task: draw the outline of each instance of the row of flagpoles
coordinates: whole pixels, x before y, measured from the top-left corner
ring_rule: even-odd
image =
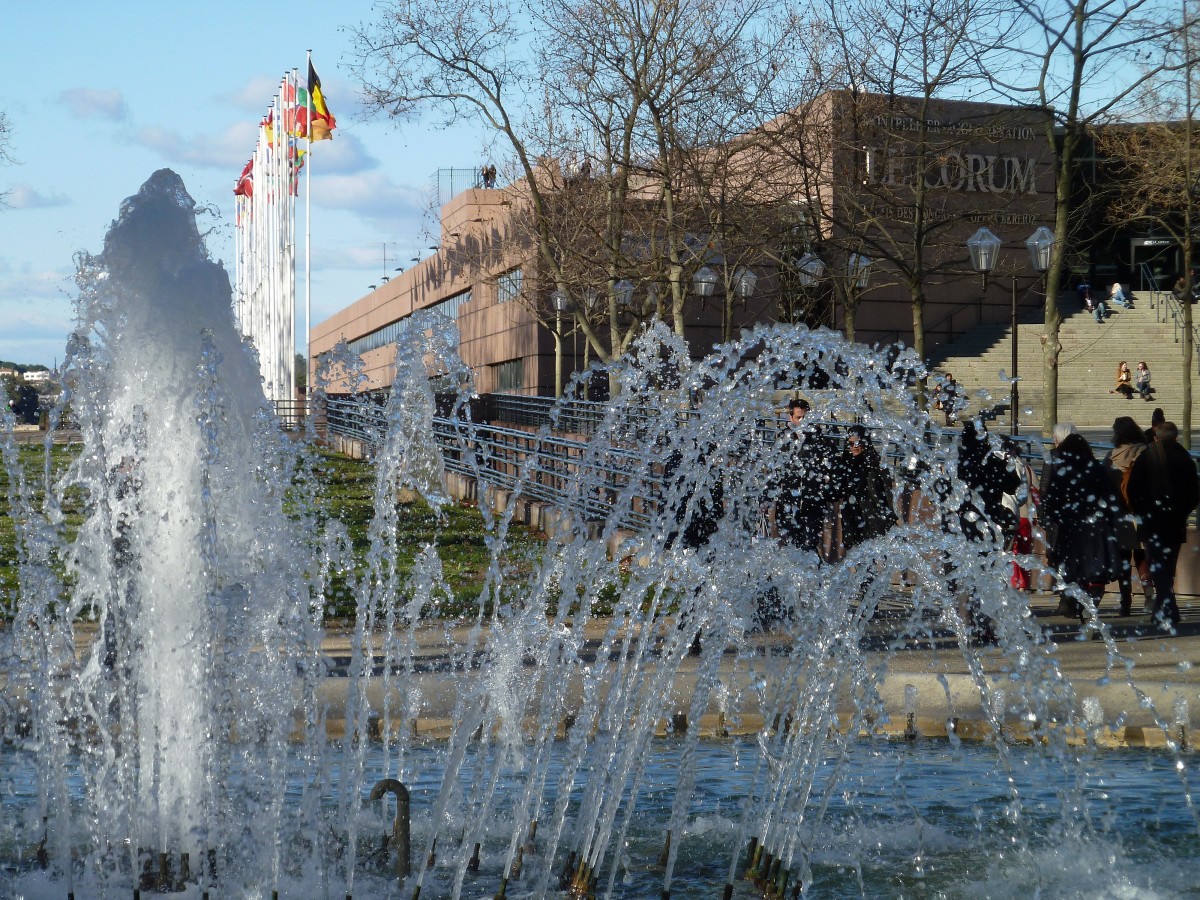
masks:
[[[305,172],[305,344],[307,348],[311,311],[310,219],[311,153],[314,142],[330,139],[336,123],[327,105],[309,54],[307,82],[302,84],[296,69],[285,76],[265,118],[260,123],[256,147],[236,183],[235,315],[242,334],[251,339],[258,353],[265,395],[270,400],[290,400],[294,397],[296,330],[295,218],[300,175]]]

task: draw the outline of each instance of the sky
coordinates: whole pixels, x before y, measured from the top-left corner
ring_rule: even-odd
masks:
[[[199,218],[212,258],[223,261],[233,281],[234,183],[254,149],[258,126],[288,69],[304,71],[309,49],[337,126],[333,140],[315,143],[311,158],[312,324],[318,323],[361,296],[386,272],[429,254],[437,228],[432,201],[437,168],[478,168],[487,137],[466,126],[447,130],[435,122],[399,123],[366,117],[358,101],[358,86],[346,68],[352,44],[347,28],[372,18],[371,0],[343,0],[339,3],[214,0],[194,8],[132,0],[103,4],[68,0],[47,5],[14,2],[5,7],[5,49],[0,55],[0,83],[7,85],[0,107],[9,119],[11,165],[0,164],[0,193],[7,193],[8,208],[0,208],[0,360],[50,366],[62,361],[74,314],[74,256],[78,250],[97,253],[123,199],[132,195],[153,172],[166,166],[179,174],[198,205],[215,207],[217,214]],[[303,350],[303,195],[297,212],[298,349]]]

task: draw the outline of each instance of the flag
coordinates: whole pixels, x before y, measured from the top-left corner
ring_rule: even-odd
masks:
[[[332,132],[336,126],[336,122],[327,105],[321,87],[321,82],[310,60],[308,67],[308,84],[309,104],[311,111],[310,141],[332,139]]]
[[[268,117],[262,121],[261,126],[265,133],[268,146],[273,147],[275,143],[274,136],[274,108],[269,111]]]
[[[235,185],[234,194],[238,196],[253,197],[253,159],[250,159],[244,168]]]
[[[283,91],[284,111],[284,128],[286,133],[294,137],[306,138],[308,134],[309,101],[306,89],[302,87],[294,86],[290,80],[285,82]]]
[[[289,164],[289,182],[290,190],[293,196],[298,196],[299,186],[299,173],[303,169],[305,162],[306,152],[298,147],[294,142],[289,142],[292,144],[291,148]]]

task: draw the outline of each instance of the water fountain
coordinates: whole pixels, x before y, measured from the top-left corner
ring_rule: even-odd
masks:
[[[964,535],[966,488],[955,476],[955,448],[933,447],[909,387],[918,363],[909,353],[877,353],[826,331],[761,327],[694,363],[678,338],[652,327],[611,374],[619,388],[571,483],[581,499],[603,496],[612,511],[599,522],[565,512],[538,559],[513,559],[507,538],[513,508],[483,508],[492,560],[473,618],[446,622],[436,616],[445,588],[435,541],[406,575],[396,568],[397,494],[412,491],[436,509],[450,502],[431,422],[448,392],[462,459],[481,467],[468,371],[456,357],[453,331],[417,315],[402,338],[377,461],[376,508],[365,569],[355,571],[344,534],[315,514],[313,441],[282,438],[260,391],[255,363],[231,324],[229,278],[205,253],[191,199],[175,174],[161,170],[124,204],[100,255],[80,257],[79,323],[69,349],[65,403],[82,432],[83,448],[64,473],[23,464],[7,426],[0,442],[19,554],[19,595],[0,645],[5,664],[0,851],[5,897],[123,897],[168,892],[195,897],[648,897],[1057,895],[1112,884],[1170,892],[1196,874],[1197,830],[1182,747],[1147,762],[1098,754],[1094,741],[1126,714],[1077,697],[994,541]],[[929,502],[917,515],[831,561],[764,537],[757,525],[765,491],[784,462],[771,440],[780,387],[804,389],[818,423],[861,421],[896,458]],[[338,578],[354,585],[357,615],[340,670],[331,672],[323,596]],[[893,676],[899,657],[940,642],[958,658],[961,678],[930,667]],[[388,808],[387,796],[411,807],[411,851],[398,859]],[[1186,735],[1188,706],[1145,704],[1165,735]],[[1130,678],[1112,634],[1093,617],[1092,630],[1107,645],[1110,679]],[[678,534],[701,510],[721,507],[705,543]],[[934,711],[946,738],[930,742],[916,726]],[[63,509],[74,496],[87,511],[75,534]],[[982,645],[971,623],[989,620],[997,643]],[[774,603],[787,612],[763,631],[762,609]],[[634,533],[619,526],[636,514],[650,525]],[[1128,822],[1118,813],[1139,802],[1150,804]],[[1159,838],[1129,838],[1151,822]]]

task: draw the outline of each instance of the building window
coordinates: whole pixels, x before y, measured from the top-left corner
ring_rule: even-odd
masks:
[[[522,269],[518,267],[497,277],[496,281],[497,289],[497,303],[504,303],[515,299],[520,295],[522,286]]]
[[[524,386],[524,380],[523,359],[519,358],[492,366],[494,373],[495,391],[500,392],[508,392],[521,390]]]
[[[399,333],[402,320],[398,320],[347,343],[348,349],[355,354],[360,356],[369,351],[393,344]]]
[[[457,322],[462,306],[470,302],[472,298],[472,289],[467,290],[446,299],[430,307],[429,308],[445,316],[452,322]]]
[[[394,344],[401,330],[404,320],[400,319],[347,343],[350,351],[360,356],[369,351]],[[444,316],[452,322],[456,323],[462,307],[472,300],[472,289],[468,289],[426,308]]]

